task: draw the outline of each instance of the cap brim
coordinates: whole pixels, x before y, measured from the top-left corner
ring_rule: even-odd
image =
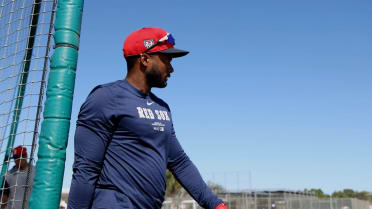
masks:
[[[159,51],[158,52],[158,53],[162,53],[170,55],[174,58],[181,57],[186,55],[190,52],[188,51],[187,51],[175,48],[170,48],[165,50]]]

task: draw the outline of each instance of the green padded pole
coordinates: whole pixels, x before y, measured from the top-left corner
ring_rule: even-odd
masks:
[[[0,182],[3,182],[4,176],[8,168],[8,162],[11,150],[14,145],[14,143],[18,127],[19,118],[21,113],[26,86],[29,73],[33,49],[37,27],[41,4],[40,6],[41,0],[35,0],[33,4],[32,12],[30,22],[30,28],[24,57],[20,79],[17,92],[17,97],[15,103],[10,131],[7,146],[3,163],[0,178]]]
[[[57,5],[56,18],[54,26],[55,32],[54,36],[55,44],[55,49],[51,59],[49,77],[47,86],[45,106],[39,139],[38,160],[36,164],[36,170],[32,192],[29,204],[31,209],[55,209],[59,208],[60,199],[63,180],[67,143],[68,139],[70,122],[75,79],[81,24],[84,0],[59,0]]]

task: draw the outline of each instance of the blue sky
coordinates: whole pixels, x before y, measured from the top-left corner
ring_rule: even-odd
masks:
[[[73,110],[64,181],[64,187],[69,187],[72,173],[73,153],[73,136],[78,110],[93,86],[125,78],[126,67],[121,50],[124,40],[129,33],[142,27],[154,26],[163,28],[172,33],[176,40],[176,47],[192,51],[185,57],[173,60],[174,71],[166,89],[153,89],[155,93],[170,104],[177,135],[182,145],[205,179],[221,184],[230,189],[290,189],[319,188],[328,193],[346,188],[372,191],[372,151],[372,37],[372,2],[368,0],[352,1],[341,0],[313,1],[277,0],[253,1],[205,1],[104,1],[85,1]]]

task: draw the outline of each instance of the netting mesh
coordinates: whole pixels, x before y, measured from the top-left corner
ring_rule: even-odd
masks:
[[[35,158],[34,154],[37,150],[37,143],[40,118],[42,107],[45,84],[49,63],[50,46],[52,45],[50,37],[54,15],[56,0],[2,0],[0,8],[0,161],[2,170],[0,178],[1,180],[1,206],[6,206],[8,208],[27,208],[27,201],[31,193],[30,189],[33,181]]]

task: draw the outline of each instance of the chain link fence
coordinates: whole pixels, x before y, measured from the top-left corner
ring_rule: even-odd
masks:
[[[370,205],[368,201],[359,200],[354,198],[318,198],[310,194],[293,192],[277,191],[279,192],[250,192],[228,193],[221,193],[217,196],[225,201],[229,208],[230,209],[370,209]],[[201,209],[193,199],[184,192],[177,196],[178,197],[167,198],[163,205],[162,209]]]

